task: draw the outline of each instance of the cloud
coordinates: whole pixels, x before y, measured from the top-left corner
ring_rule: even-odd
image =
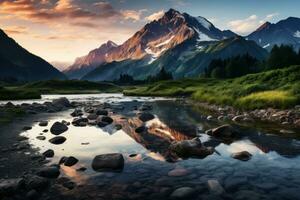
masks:
[[[256,15],[252,15],[244,19],[235,20],[231,21],[227,24],[230,29],[237,33],[242,34],[247,34],[255,30],[261,25],[267,21],[271,20],[275,17],[279,15],[279,13],[272,13],[267,15],[263,18],[260,18]]]
[[[161,18],[164,14],[165,13],[162,9],[161,11],[156,12],[144,18],[147,19],[145,20],[152,21],[157,20]]]
[[[4,27],[4,31],[9,35],[22,34],[28,34],[28,29],[26,27],[22,26],[10,26],[5,28]]]
[[[126,19],[130,19],[135,21],[139,21],[141,18],[142,13],[147,11],[146,9],[142,9],[138,11],[132,10],[122,10],[121,12],[124,18]]]

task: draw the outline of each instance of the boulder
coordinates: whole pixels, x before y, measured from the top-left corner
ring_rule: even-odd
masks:
[[[73,125],[76,126],[86,126],[88,122],[88,119],[86,118],[81,117],[79,118],[75,118],[72,122]]]
[[[40,123],[39,121],[39,126],[46,127],[44,126],[48,126],[48,121],[41,121]]]
[[[64,143],[66,140],[67,139],[63,136],[57,136],[55,137],[50,139],[49,142],[53,144],[57,144],[56,145]]]
[[[98,117],[98,115],[93,113],[90,114],[86,117],[90,120],[96,120]]]
[[[135,130],[136,133],[142,133],[146,131],[147,131],[147,127],[143,126],[139,126],[141,127],[137,127]]]
[[[46,158],[50,158],[54,156],[54,151],[51,149],[48,150],[43,153],[43,154]]]
[[[108,115],[108,111],[103,109],[99,109],[97,110],[96,111],[97,116],[98,115],[102,115],[107,116]]]
[[[37,171],[37,175],[45,178],[56,178],[60,175],[60,171],[58,167],[54,166],[47,166],[49,167],[44,167],[40,169]]]
[[[102,122],[107,122],[105,123],[111,124],[113,121],[114,120],[110,117],[106,116],[102,116],[101,119]]]
[[[62,97],[58,99],[54,99],[52,102],[53,105],[56,106],[71,107],[72,107],[71,103],[69,101],[66,97]]]
[[[64,124],[60,122],[55,122],[52,126],[50,130],[51,133],[55,135],[59,135],[68,130],[68,127]]]
[[[78,161],[78,159],[72,156],[68,157],[67,157],[64,162],[65,167],[66,166],[70,166],[68,167],[75,165]]]
[[[247,161],[251,159],[252,155],[251,153],[250,155],[250,153],[246,151],[241,151],[243,152],[233,153],[231,156],[232,158],[237,159],[243,161]]]
[[[107,154],[99,155],[94,158],[92,162],[92,166],[93,170],[98,171],[119,171],[123,169],[124,167],[124,159],[122,154],[117,153],[113,153],[111,154]]]
[[[141,113],[139,117],[139,118],[142,122],[146,122],[151,120],[155,118],[155,116],[153,114],[146,112],[142,113]]]
[[[78,117],[83,115],[83,114],[82,110],[78,109],[75,109],[70,115],[73,117]]]
[[[202,145],[200,140],[199,138],[195,138],[191,140],[186,140],[175,142],[172,143],[169,148],[171,152],[174,152],[177,156],[182,157],[196,157],[203,158],[207,156],[212,154],[214,151],[214,149],[213,148],[209,148]]]
[[[210,130],[212,131],[207,131],[207,135],[208,134],[215,137],[224,138],[231,138],[236,136],[237,134],[237,132],[232,126],[228,125],[223,125],[216,128]]]
[[[173,199],[186,199],[190,198],[194,195],[195,195],[196,192],[195,189],[194,189],[190,187],[183,187],[179,188],[172,192],[171,196],[169,196]]]

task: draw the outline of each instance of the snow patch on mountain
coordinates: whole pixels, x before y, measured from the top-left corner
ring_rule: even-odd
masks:
[[[199,23],[207,29],[209,30],[211,26],[211,24],[204,18],[200,16],[196,18]]]
[[[298,30],[294,33],[294,37],[299,38],[300,38],[300,31]]]
[[[264,44],[263,48],[266,48],[270,46],[270,43],[269,43],[265,45]]]
[[[156,47],[160,47],[165,45],[169,43],[175,36],[174,35],[172,36],[168,39],[167,40],[156,45],[154,46]]]
[[[207,41],[216,41],[216,39],[211,38],[207,35],[199,31],[200,30],[194,27],[195,32],[196,31],[198,35],[198,39],[197,40],[198,42]]]
[[[150,61],[147,63],[149,64],[153,63],[166,49],[166,48],[161,49],[160,51],[154,52],[150,49],[152,48],[147,47],[145,50],[146,53],[150,55],[151,55]]]

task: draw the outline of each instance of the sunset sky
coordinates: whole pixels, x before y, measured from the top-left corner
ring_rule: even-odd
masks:
[[[24,47],[33,53],[42,57],[50,62],[55,61],[63,61],[72,62],[76,57],[84,55],[108,40],[121,44],[135,32],[148,22],[159,17],[170,8],[176,9],[182,12],[186,12],[194,16],[204,16],[221,29],[230,29],[242,35],[244,35],[254,30],[265,21],[276,22],[289,16],[300,17],[299,9],[300,5],[300,1],[288,0],[283,1],[279,0],[187,0],[97,0],[0,0],[0,27],[11,37]]]

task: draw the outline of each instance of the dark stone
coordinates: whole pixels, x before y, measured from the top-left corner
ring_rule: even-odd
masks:
[[[103,115],[107,116],[108,115],[108,111],[103,109],[98,109],[97,111],[96,109],[96,114],[99,115]]]
[[[150,121],[151,120],[155,118],[155,116],[153,114],[146,112],[145,113],[141,113],[139,117],[140,120],[144,122]]]
[[[59,135],[68,130],[68,127],[64,124],[60,122],[55,122],[52,126],[50,130],[51,133],[55,135]]]
[[[247,161],[251,159],[252,155],[251,153],[250,155],[250,153],[246,151],[241,151],[243,152],[234,153],[230,156],[232,157],[239,160],[243,161]]]
[[[116,153],[112,153],[114,154],[107,154],[99,155],[94,158],[92,162],[92,168],[96,171],[119,171],[123,169],[124,167],[124,159],[122,154]]]
[[[142,133],[146,131],[148,129],[144,126],[141,126],[135,129],[136,134],[137,133]]]
[[[37,136],[36,139],[41,140],[45,140],[47,138],[44,136]]]
[[[100,121],[96,123],[98,124],[97,125],[102,128],[103,127],[104,127],[108,125],[109,125],[109,124],[105,122]]]
[[[50,130],[47,129],[44,129],[43,132],[46,133]]]
[[[82,110],[76,109],[70,114],[72,117],[78,117],[83,115],[83,114]]]
[[[56,145],[64,143],[66,140],[67,139],[63,136],[57,136],[55,137],[50,139],[49,142],[53,144],[57,144]]]
[[[60,171],[58,167],[54,166],[48,166],[50,167],[45,167],[40,169],[37,173],[37,175],[42,177],[49,178],[56,178],[60,175]]]
[[[44,126],[48,126],[48,121],[41,121],[39,124],[39,126],[46,127]]]
[[[70,166],[68,167],[75,165],[78,161],[79,160],[74,157],[70,156],[69,158],[68,156],[64,162],[64,165],[66,166]]]
[[[54,99],[52,102],[53,105],[56,106],[71,107],[72,107],[72,106],[67,98],[63,97],[62,97],[58,99]]]
[[[86,171],[87,168],[85,167],[81,167],[76,170],[77,171]]]
[[[59,161],[59,164],[62,164],[66,161],[67,157],[63,156]]]
[[[23,129],[24,131],[31,130],[33,128],[29,126],[24,126]]]
[[[113,121],[113,119],[112,118],[107,116],[103,116],[102,118],[101,116],[101,121],[104,122],[109,123],[107,124],[111,124]]]
[[[211,135],[215,137],[226,138],[231,138],[236,136],[237,134],[237,132],[232,126],[228,125],[223,125],[221,126],[216,128],[211,130],[212,131],[207,131],[207,134]]]
[[[48,150],[43,153],[43,154],[45,157],[50,158],[54,156],[54,151],[51,149]]]
[[[81,118],[75,118],[72,122],[73,125],[76,126],[83,126],[84,123],[86,125],[88,123],[88,119],[87,118],[83,118],[79,117]]]
[[[26,199],[30,200],[34,200],[38,199],[39,195],[36,190],[32,189],[34,190],[29,190],[31,191],[27,192],[26,197]]]
[[[90,120],[96,120],[98,117],[98,115],[93,113],[90,114],[86,117]]]

